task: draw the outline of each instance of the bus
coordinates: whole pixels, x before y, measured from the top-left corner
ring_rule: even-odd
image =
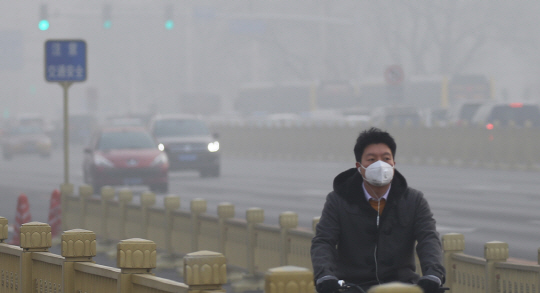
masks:
[[[412,76],[399,85],[390,85],[381,77],[373,79],[365,79],[361,82],[341,80],[285,82],[265,82],[244,84],[239,88],[233,108],[239,113],[245,115],[266,115],[278,113],[301,113],[319,110],[345,110],[351,108],[372,108],[392,106],[401,106],[414,107],[422,109],[446,109],[463,101],[475,100],[480,101],[493,99],[492,81],[483,75],[455,75],[450,78],[438,76]]]
[[[239,89],[234,104],[234,109],[239,113],[245,115],[266,115],[280,113],[302,113],[325,109],[346,109],[355,106],[360,105],[358,88],[352,82],[344,80],[327,80],[323,81],[310,81],[282,82],[278,83],[272,82],[250,83],[242,85]]]
[[[381,78],[363,81],[360,85],[360,98],[364,106],[373,107],[377,107],[386,106],[390,104],[396,105],[435,109],[440,108],[446,109],[460,103],[467,101],[485,101],[494,99],[493,90],[493,82],[484,75],[470,74],[472,75],[455,75],[449,78],[442,76],[413,76],[404,81],[402,85],[396,86],[389,85]],[[394,91],[399,91],[399,95],[395,95]]]

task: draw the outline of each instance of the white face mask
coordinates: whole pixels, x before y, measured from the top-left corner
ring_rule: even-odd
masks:
[[[387,163],[379,160],[379,161],[373,163],[366,168],[360,164],[361,167],[358,168],[358,170],[361,174],[361,168],[365,168],[365,177],[362,178],[369,183],[374,186],[383,186],[387,185],[392,181],[394,173],[394,167]]]

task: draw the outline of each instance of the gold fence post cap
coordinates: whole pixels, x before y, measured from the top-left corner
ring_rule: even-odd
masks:
[[[118,196],[120,201],[124,203],[130,203],[133,199],[133,193],[131,189],[127,188],[121,188],[118,192]]]
[[[290,211],[288,211],[280,213],[279,218],[279,224],[281,228],[289,229],[296,228],[298,225],[298,214],[294,212]]]
[[[61,195],[66,196],[72,196],[74,192],[74,185],[69,183],[65,183],[60,185],[60,189]]]
[[[388,283],[371,287],[368,291],[368,293],[423,293],[423,291],[419,286],[411,284],[406,284],[398,282],[391,282],[389,283]]]
[[[226,259],[223,254],[216,252],[203,250],[191,253],[184,256],[184,282],[188,285],[192,286],[197,285],[209,285],[220,286],[227,283]]]
[[[2,242],[7,239],[8,239],[8,227],[9,227],[7,218],[1,217],[0,218],[0,242]]]
[[[205,213],[207,210],[207,201],[204,199],[200,198],[196,198],[191,200],[190,210],[195,213]]]
[[[164,199],[164,205],[166,209],[171,210],[175,210],[179,208],[180,206],[180,197],[175,195],[167,195]]]
[[[73,229],[64,232],[61,236],[61,245],[62,243],[61,255],[66,258],[79,258],[88,259],[96,256],[96,234],[92,231],[81,229]]]
[[[232,203],[226,202],[222,203],[220,203],[217,208],[217,212],[219,217],[222,218],[231,218],[235,216],[235,207]]]
[[[465,248],[465,244],[464,235],[459,233],[450,233],[443,235],[442,239],[443,249],[445,251],[463,251]]]
[[[47,251],[52,245],[52,239],[51,228],[49,224],[38,222],[30,222],[22,225],[20,229],[20,247],[26,250],[35,251]]]
[[[509,247],[507,243],[498,241],[490,241],[492,242],[487,242],[484,246],[484,258],[489,261],[505,261],[508,259],[509,255]]]
[[[142,269],[147,272],[156,267],[156,262],[157,258],[156,251],[156,243],[150,240],[138,238],[133,238],[120,241],[117,245],[117,267],[123,269]]]
[[[261,208],[253,207],[246,210],[246,219],[248,223],[263,223],[264,221],[264,210]]]
[[[108,201],[112,201],[114,199],[115,195],[115,189],[111,186],[105,185],[107,186],[103,186],[100,191],[96,191],[101,193],[102,200]]]
[[[84,184],[80,186],[79,187],[79,196],[82,197],[86,198],[92,196],[94,192],[93,187],[90,185]]]
[[[265,274],[265,292],[314,292],[313,273],[307,268],[295,266],[281,266],[283,267],[270,268]],[[287,291],[280,291],[279,288],[287,288]]]
[[[140,201],[142,206],[149,207],[155,205],[156,201],[156,194],[152,192],[148,191],[146,191],[142,193],[140,197]]]

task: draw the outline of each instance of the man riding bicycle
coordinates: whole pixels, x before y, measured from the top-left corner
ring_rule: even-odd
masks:
[[[445,281],[445,269],[442,263],[442,247],[431,210],[422,192],[409,187],[403,175],[395,169],[396,142],[388,133],[375,128],[360,132],[354,148],[356,167],[343,172],[334,179],[333,191],[328,194],[311,248],[311,256],[316,286],[318,293],[332,293],[340,288],[339,280],[358,285],[366,292],[371,286],[396,281],[418,285],[427,293],[436,293]],[[423,277],[416,274],[415,257],[414,252],[415,246],[420,263]]]

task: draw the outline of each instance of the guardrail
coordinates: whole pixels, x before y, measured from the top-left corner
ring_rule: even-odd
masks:
[[[184,256],[184,283],[177,282],[153,276],[152,269],[156,268],[156,244],[152,241],[138,238],[122,240],[117,245],[117,268],[95,264],[92,258],[96,255],[96,233],[81,229],[66,230],[61,237],[62,256],[47,252],[51,246],[51,228],[48,224],[37,222],[23,224],[20,230],[21,242],[20,247],[3,243],[8,237],[8,221],[0,216],[0,292],[48,293],[73,292],[112,292],[125,293],[138,292],[142,293],[191,292],[224,292],[222,285],[226,283],[226,260],[222,254],[208,251],[198,251]]]
[[[380,127],[386,130],[395,138],[397,145],[396,161],[402,164],[408,163],[434,165],[442,165],[540,170],[540,154],[536,150],[536,146],[540,145],[540,128],[495,128],[490,130],[478,127],[410,127],[393,125]],[[361,130],[369,128],[370,124],[326,122],[328,123],[308,124],[281,123],[271,124],[238,124],[214,123],[212,129],[220,134],[220,145],[224,155],[247,158],[346,161],[354,160],[353,149],[357,137]]]
[[[79,196],[73,195],[73,185],[61,185],[64,230],[78,227],[95,229],[96,234],[102,238],[117,241],[123,237],[149,237],[155,241],[157,249],[161,250],[169,258],[201,250],[215,251],[225,255],[229,266],[240,268],[246,272],[242,279],[236,280],[232,285],[236,292],[261,289],[265,286],[260,277],[275,267],[290,267],[311,269],[310,249],[314,228],[318,222],[318,218],[313,218],[313,226],[309,228],[297,227],[298,221],[297,213],[291,212],[280,213],[279,226],[264,224],[264,210],[259,208],[251,208],[247,210],[245,219],[234,218],[234,205],[227,203],[218,204],[217,216],[206,213],[206,201],[202,199],[191,200],[190,212],[178,210],[181,199],[177,196],[166,196],[163,208],[154,207],[156,195],[148,192],[141,195],[141,205],[135,205],[131,203],[133,195],[130,189],[120,189],[117,195],[112,187],[104,187],[101,191],[101,198],[92,197],[92,187],[84,185],[79,187]],[[485,252],[484,259],[463,254],[465,242],[463,235],[450,233],[443,236],[444,261],[447,272],[447,286],[455,293],[497,292],[514,293],[538,293],[540,286],[540,265],[522,264],[507,262],[509,253],[507,244],[502,242],[489,242],[485,244]],[[540,261],[540,248],[537,254]]]

